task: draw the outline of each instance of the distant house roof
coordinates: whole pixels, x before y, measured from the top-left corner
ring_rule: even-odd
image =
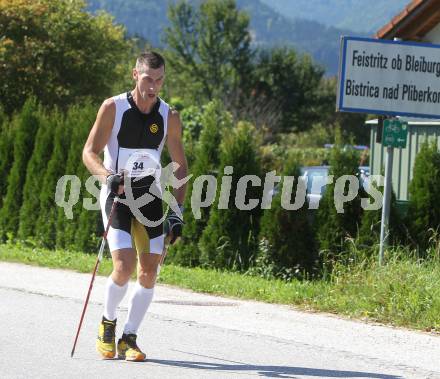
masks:
[[[412,0],[405,8],[405,9],[393,18],[389,23],[384,26],[375,34],[375,38],[386,39],[400,38],[404,40],[420,40],[431,30],[440,23],[440,0]]]

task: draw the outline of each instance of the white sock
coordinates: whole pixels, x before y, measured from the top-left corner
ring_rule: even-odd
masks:
[[[104,302],[104,317],[108,320],[112,321],[116,319],[116,310],[123,298],[126,293],[128,286],[128,282],[123,286],[117,285],[110,276],[106,282]]]
[[[129,305],[127,321],[124,327],[124,334],[137,334],[138,329],[144,317],[153,298],[154,288],[145,288],[138,282],[137,281],[133,290]]]

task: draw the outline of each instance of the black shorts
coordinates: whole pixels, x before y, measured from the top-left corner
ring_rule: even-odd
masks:
[[[127,200],[125,194],[119,196],[120,201],[117,202],[115,210],[112,217],[107,239],[110,251],[127,248],[133,248],[133,241],[138,253],[150,253],[161,254],[164,246],[164,240],[163,223],[164,219],[163,210],[163,203],[162,199],[150,194],[153,199],[143,206],[136,208],[136,204],[132,202],[125,204]],[[101,191],[100,198],[104,227],[106,227],[115,196],[107,190],[107,186],[103,185]],[[142,187],[138,188],[132,188],[133,199],[137,199],[148,192],[149,187]]]

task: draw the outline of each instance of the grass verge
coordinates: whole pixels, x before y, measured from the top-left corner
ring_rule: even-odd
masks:
[[[341,266],[336,269],[330,280],[298,281],[285,282],[280,280],[271,280],[230,272],[198,268],[188,268],[166,264],[162,269],[159,282],[189,289],[200,292],[274,303],[293,305],[305,309],[330,312],[360,319],[366,319],[389,324],[431,331],[440,331],[440,263],[436,260],[429,260],[421,263],[415,260],[401,257],[388,260],[387,266],[379,267],[374,261],[345,267]],[[0,245],[0,260],[56,268],[67,269],[82,272],[91,272],[97,256],[75,252],[34,248],[12,244]],[[99,275],[108,275],[111,271],[111,260],[105,256],[100,266]]]

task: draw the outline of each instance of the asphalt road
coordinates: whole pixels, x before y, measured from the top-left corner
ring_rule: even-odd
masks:
[[[102,361],[94,350],[95,337],[101,315],[105,278],[97,278],[74,358],[69,357],[84,298],[87,291],[90,275],[0,262],[0,378],[81,378],[86,377],[107,378],[233,378],[259,377],[282,378],[440,378],[440,337],[430,334],[342,319],[336,316],[296,311],[289,307],[203,295],[166,286],[157,286],[154,300],[139,333],[138,344],[147,354],[146,362],[134,363],[117,360]],[[118,311],[119,333],[127,313],[127,304],[125,299]]]

